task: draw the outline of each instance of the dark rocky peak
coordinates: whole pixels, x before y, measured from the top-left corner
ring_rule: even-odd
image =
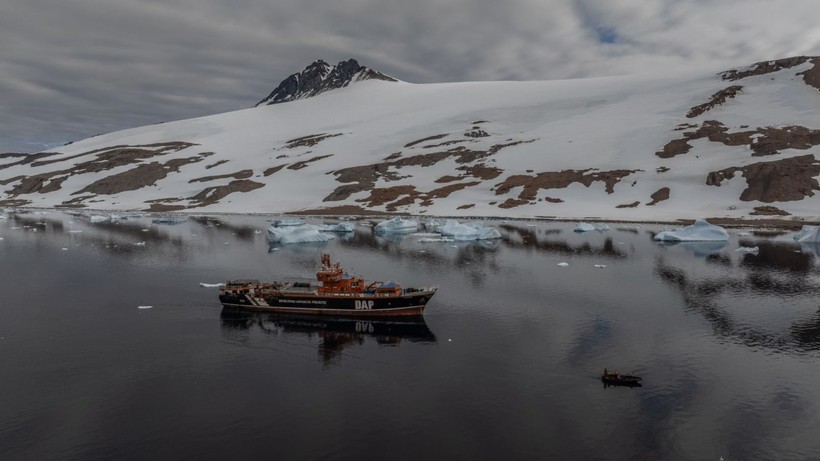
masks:
[[[317,60],[298,73],[291,75],[284,80],[265,98],[255,106],[281,103],[311,97],[330,90],[344,87],[355,81],[375,79],[396,82],[396,79],[362,65],[353,59],[341,62],[334,67],[322,60]]]

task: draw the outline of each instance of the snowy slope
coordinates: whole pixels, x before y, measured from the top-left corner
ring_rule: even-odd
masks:
[[[774,71],[727,81],[714,69],[686,74],[666,74],[557,81],[424,84],[367,80],[309,98],[199,118],[141,127],[94,137],[27,158],[0,157],[0,205],[107,209],[282,213],[306,211],[337,213],[344,211],[397,212],[427,215],[593,218],[628,220],[663,220],[704,217],[749,218],[760,207],[814,220],[820,215],[820,199],[816,194],[820,132],[820,91],[813,84],[820,60],[806,58],[773,67]],[[729,86],[743,86],[732,96],[691,118],[686,114]],[[663,150],[669,142],[687,143],[689,151]],[[755,148],[764,144],[772,146],[764,155]],[[748,69],[768,70],[761,63]]]

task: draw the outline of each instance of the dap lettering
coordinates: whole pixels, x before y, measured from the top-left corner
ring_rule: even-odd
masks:
[[[374,304],[374,301],[370,300],[355,300],[355,309],[358,310],[371,310]]]

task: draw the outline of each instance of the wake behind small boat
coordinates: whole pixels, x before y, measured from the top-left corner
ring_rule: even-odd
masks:
[[[329,254],[323,254],[321,258],[322,268],[316,273],[317,283],[295,282],[262,282],[255,280],[238,280],[226,282],[220,289],[219,298],[224,307],[249,311],[300,314],[355,316],[378,316],[421,315],[430,299],[436,293],[437,287],[411,288],[402,288],[399,284],[392,282],[366,282],[364,278],[348,275],[339,263],[331,263]]]

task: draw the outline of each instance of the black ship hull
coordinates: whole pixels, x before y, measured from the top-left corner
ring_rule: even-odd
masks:
[[[422,315],[428,301],[435,291],[416,291],[416,292],[393,296],[341,295],[299,294],[289,294],[283,293],[277,296],[260,298],[245,294],[222,293],[219,297],[222,304],[225,308],[256,312],[267,312],[287,314],[300,314],[338,316],[364,316],[369,317]]]

